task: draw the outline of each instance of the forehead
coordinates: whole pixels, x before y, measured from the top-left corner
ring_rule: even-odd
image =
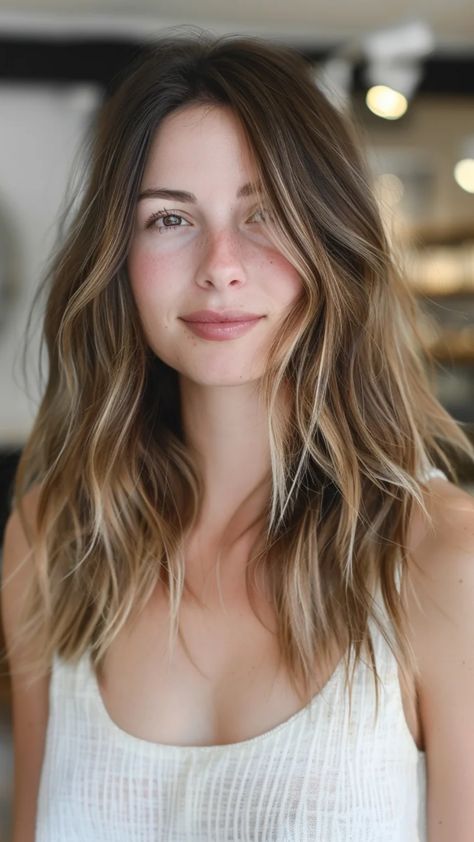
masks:
[[[238,117],[230,107],[218,105],[188,104],[166,116],[156,131],[151,145],[145,170],[145,177],[161,178],[170,175],[191,179],[195,182],[203,175],[214,180],[220,178],[241,180],[243,176],[254,177],[256,170],[254,157]],[[183,184],[185,190],[187,185]]]

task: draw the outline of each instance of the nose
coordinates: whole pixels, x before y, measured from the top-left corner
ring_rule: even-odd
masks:
[[[202,248],[202,256],[196,271],[196,284],[205,287],[225,288],[228,284],[236,287],[244,283],[246,278],[243,257],[242,245],[238,232],[233,229],[227,227],[213,232],[207,231]]]

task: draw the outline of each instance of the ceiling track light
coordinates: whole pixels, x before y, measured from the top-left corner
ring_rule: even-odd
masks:
[[[422,59],[434,49],[434,38],[431,29],[422,21],[413,21],[392,28],[373,33],[363,41],[363,50],[367,63],[364,74],[369,89],[366,98],[367,107],[378,116],[391,120],[398,119],[406,112],[409,102],[413,96],[422,78]]]
[[[372,85],[367,92],[365,101],[369,110],[377,116],[390,120],[400,119],[407,110],[408,106],[408,99],[404,94],[390,86],[389,85]]]

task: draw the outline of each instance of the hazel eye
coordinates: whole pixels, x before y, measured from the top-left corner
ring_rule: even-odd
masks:
[[[264,218],[260,220],[264,223],[269,223],[273,221],[273,218],[269,211],[265,208],[259,208],[252,214],[252,218],[253,218],[258,215],[259,215]]]
[[[162,209],[151,216],[146,225],[147,228],[156,228],[160,233],[182,227],[186,227],[189,223],[180,214],[164,209]],[[178,220],[181,222],[171,222],[171,224],[165,224],[169,220]],[[161,219],[163,220],[163,225],[154,224]],[[179,223],[186,223],[184,225]]]

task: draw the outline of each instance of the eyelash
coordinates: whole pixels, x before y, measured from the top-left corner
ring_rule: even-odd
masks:
[[[176,217],[179,219],[185,219],[182,215],[171,210],[164,208],[152,214],[146,224],[147,229],[151,228],[157,220],[161,218],[163,219],[169,217]],[[174,224],[176,225],[157,227],[157,229],[160,233],[175,229],[183,226]],[[254,215],[259,212],[268,213],[263,209],[256,209],[252,215]]]
[[[154,224],[159,218],[165,218],[169,216],[175,216],[180,219],[184,218],[179,214],[178,214],[173,211],[164,208],[158,211],[153,214],[147,222],[146,228],[151,228]],[[161,232],[174,229],[183,226],[177,225],[173,225],[171,226],[164,226],[157,229]]]

